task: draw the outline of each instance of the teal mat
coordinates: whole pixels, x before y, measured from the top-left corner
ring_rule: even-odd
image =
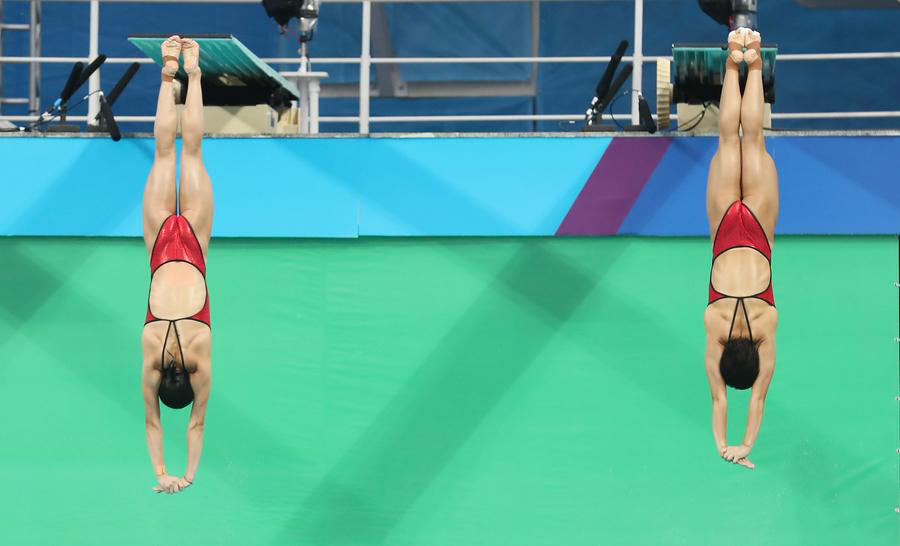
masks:
[[[736,545],[895,545],[898,539],[897,376],[897,240],[888,238],[779,238],[775,251],[775,285],[780,314],[777,367],[751,472],[718,459],[711,434],[709,394],[703,368],[703,321],[709,262],[708,239],[485,239],[213,240],[209,262],[213,331],[213,383],[203,455],[195,486],[175,497],[157,496],[144,440],[139,341],[149,276],[143,243],[135,239],[0,239],[0,352],[5,494],[0,501],[4,544],[233,544],[461,546]],[[186,412],[163,412],[166,464],[175,473],[184,469]],[[740,439],[746,414],[746,393],[730,392],[729,437]]]
[[[709,46],[675,45],[673,49],[673,63],[677,70],[689,70],[710,77],[714,74],[719,76],[713,79],[717,82],[721,83],[725,68],[728,50],[720,46],[713,47]],[[774,77],[777,54],[777,47],[761,47],[760,54],[763,60],[763,67],[764,79],[768,80]],[[742,63],[741,68],[742,74],[746,74],[746,64]]]
[[[201,71],[207,76],[215,75],[233,83],[235,78],[246,84],[262,79],[270,79],[275,81],[291,95],[294,100],[299,100],[299,92],[296,86],[260,59],[234,36],[211,37],[199,36],[195,38],[201,49],[200,64]],[[162,67],[161,43],[168,37],[152,36],[131,36],[127,40]],[[177,74],[182,78],[187,77],[182,66]]]

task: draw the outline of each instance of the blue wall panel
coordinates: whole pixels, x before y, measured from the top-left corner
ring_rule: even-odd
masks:
[[[590,173],[605,151],[611,139],[474,139],[381,139],[372,141],[364,178],[359,180],[361,206],[360,235],[416,235],[553,235]],[[347,179],[359,179],[358,173],[347,172]]]
[[[611,142],[609,138],[460,138],[324,139],[258,138],[206,139],[203,156],[214,185],[216,208],[214,235],[221,237],[334,237],[379,236],[553,236]],[[135,236],[140,234],[141,195],[153,158],[153,140],[146,138],[126,139],[117,144],[102,138],[7,138],[0,138],[0,235]],[[778,234],[895,234],[900,232],[900,137],[777,137],[766,140],[780,174],[781,213],[777,230]],[[708,163],[715,150],[716,138],[673,138],[618,230],[609,233],[670,236],[707,235],[704,196]],[[615,172],[602,177],[602,185],[618,184]]]
[[[900,137],[778,137],[766,139],[767,149],[775,162],[779,177],[780,214],[776,234],[900,234]],[[709,163],[716,150],[716,137],[675,138],[620,228],[619,234],[662,235],[698,235],[708,232],[704,195]]]

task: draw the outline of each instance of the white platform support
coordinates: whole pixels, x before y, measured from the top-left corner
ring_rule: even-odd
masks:
[[[634,23],[633,70],[631,77],[632,81],[631,102],[631,123],[635,125],[640,124],[639,103],[639,99],[642,93],[643,51],[643,0],[634,0],[634,10],[635,8]]]
[[[371,0],[363,0],[362,8],[361,44],[360,67],[359,90],[359,134],[365,134],[369,133],[370,74],[371,11]]]
[[[319,130],[319,115],[320,81],[328,77],[328,72],[313,72],[299,71],[297,72],[281,72],[281,74],[296,84],[300,92],[300,98],[298,106],[299,112],[298,133],[303,134],[317,134]]]
[[[88,103],[88,125],[97,125],[96,118],[100,111],[99,93],[101,84],[100,79],[100,68],[89,77],[89,89],[90,97]],[[89,45],[89,58],[93,61],[99,54],[99,0],[91,0],[90,5],[90,22]]]

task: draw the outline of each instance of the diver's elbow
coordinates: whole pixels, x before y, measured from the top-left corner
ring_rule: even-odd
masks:
[[[189,431],[201,433],[204,431],[205,424],[204,420],[192,420],[189,422],[188,429]]]

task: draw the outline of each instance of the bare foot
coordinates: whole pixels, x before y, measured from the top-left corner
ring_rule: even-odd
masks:
[[[745,38],[745,44],[746,50],[744,53],[744,60],[747,62],[748,66],[752,65],[761,59],[760,51],[761,43],[761,37],[759,32],[753,31],[752,32],[748,32]]]
[[[179,57],[182,51],[182,44],[179,36],[173,35],[163,42],[161,47],[162,51],[163,66],[162,71],[162,76],[165,81],[172,81],[179,68]]]
[[[728,57],[734,64],[739,65],[744,61],[744,54],[743,49],[745,41],[744,30],[746,29],[738,29],[731,32],[728,37],[728,46],[729,52]]]
[[[182,48],[182,53],[184,60],[184,67],[185,71],[188,75],[199,74],[200,70],[199,64],[200,48],[198,43],[191,39],[185,38],[181,40]]]

